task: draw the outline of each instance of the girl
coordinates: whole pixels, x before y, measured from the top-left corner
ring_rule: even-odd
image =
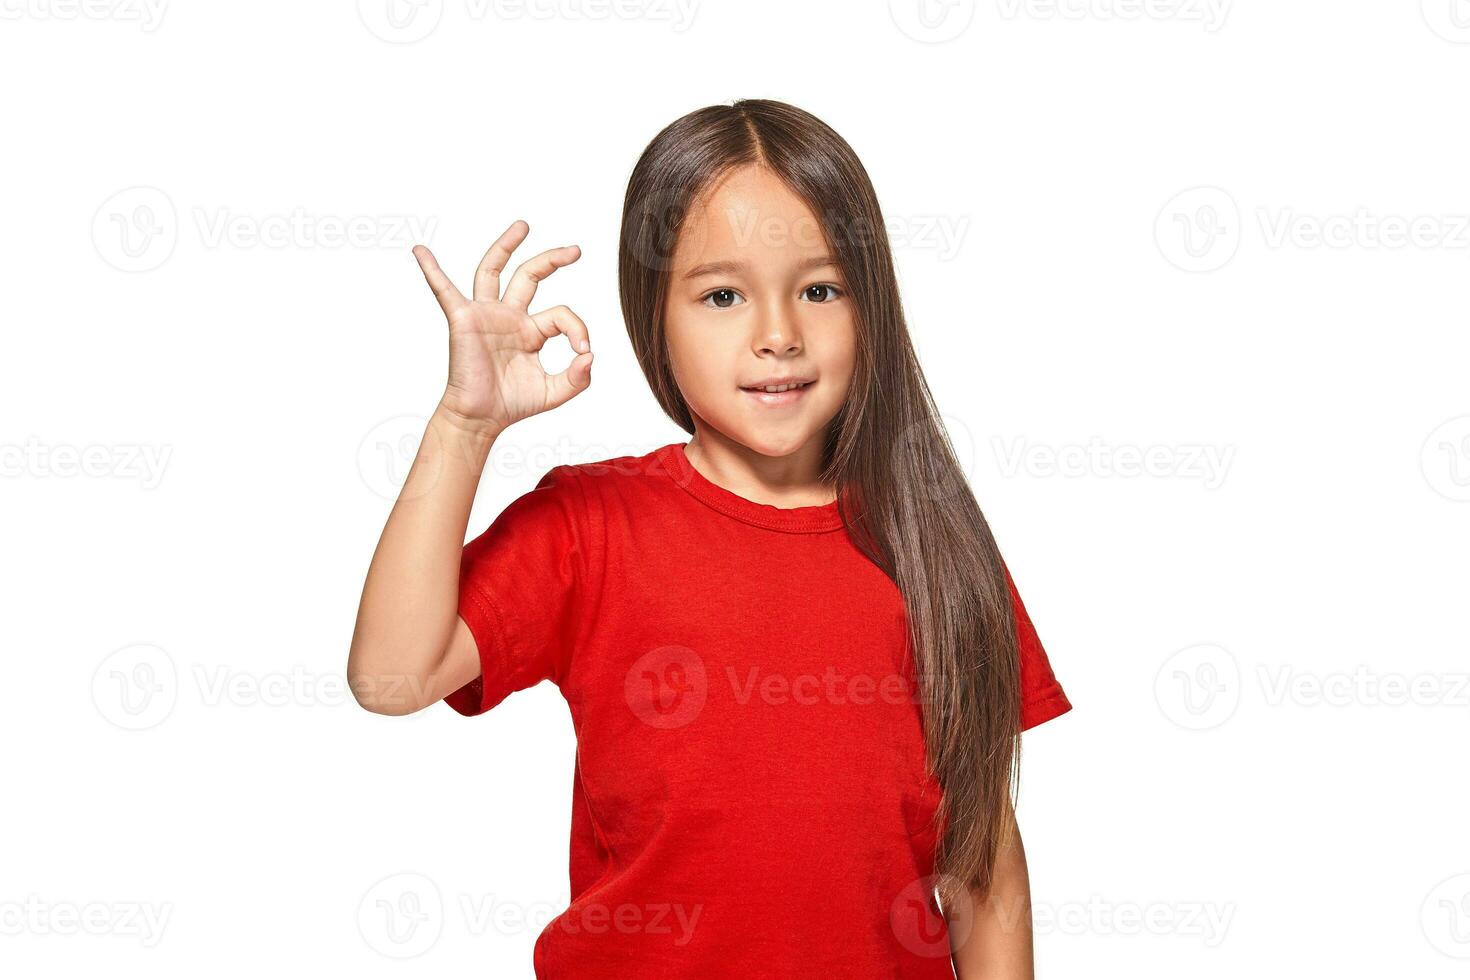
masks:
[[[501,290],[501,275],[529,227],[518,220],[487,250],[466,299],[422,245],[413,251],[450,324],[448,383],[368,571],[347,671],[365,708],[400,715],[442,699],[465,716],[486,711],[514,692],[550,678],[567,698],[578,741],[570,858],[572,904],[538,936],[533,961],[538,978],[1031,977],[1030,887],[1012,804],[1020,732],[1070,709],[945,436],[906,331],[880,208],[865,171],[846,141],[814,116],[778,101],[748,100],[697,110],[666,127],[643,152],[626,188],[618,270],[623,313],[642,369],[663,410],[692,436],[642,455],[554,467],[468,545],[462,545],[476,485],[498,435],[518,420],[559,406],[590,386],[592,355],[587,325],[564,305],[529,313],[539,282],[580,255],[569,245],[524,260]],[[558,333],[579,353],[565,371],[548,377],[536,353]]]

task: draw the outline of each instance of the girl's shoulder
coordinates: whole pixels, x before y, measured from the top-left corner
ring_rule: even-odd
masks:
[[[586,462],[561,464],[551,468],[537,485],[573,484],[583,494],[633,490],[670,479],[669,452],[679,450],[681,443],[672,443],[657,447],[641,454],[627,454]]]
[[[537,499],[581,523],[591,514],[605,514],[611,500],[629,501],[648,497],[673,485],[673,464],[668,453],[680,451],[681,443],[670,443],[640,454],[631,453],[585,462],[556,464],[547,469],[525,496]]]

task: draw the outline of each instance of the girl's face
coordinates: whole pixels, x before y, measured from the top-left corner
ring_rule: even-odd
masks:
[[[842,406],[854,369],[856,341],[855,311],[816,216],[774,174],[752,165],[734,170],[718,181],[689,212],[679,234],[668,279],[664,324],[674,378],[696,418],[725,436],[765,456],[788,456],[821,435]],[[789,378],[805,385],[776,395],[754,390],[756,386],[780,385]]]

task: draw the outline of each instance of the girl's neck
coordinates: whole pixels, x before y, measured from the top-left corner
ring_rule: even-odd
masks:
[[[822,438],[820,433],[796,450],[781,456],[768,456],[731,439],[701,423],[696,422],[696,432],[683,450],[693,468],[710,482],[752,501],[782,508],[826,505],[837,499],[836,487],[820,482]]]

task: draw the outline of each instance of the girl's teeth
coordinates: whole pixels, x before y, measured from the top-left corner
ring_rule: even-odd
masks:
[[[771,386],[755,389],[769,393],[778,393],[797,388],[804,387],[804,384],[795,384],[776,386]]]

